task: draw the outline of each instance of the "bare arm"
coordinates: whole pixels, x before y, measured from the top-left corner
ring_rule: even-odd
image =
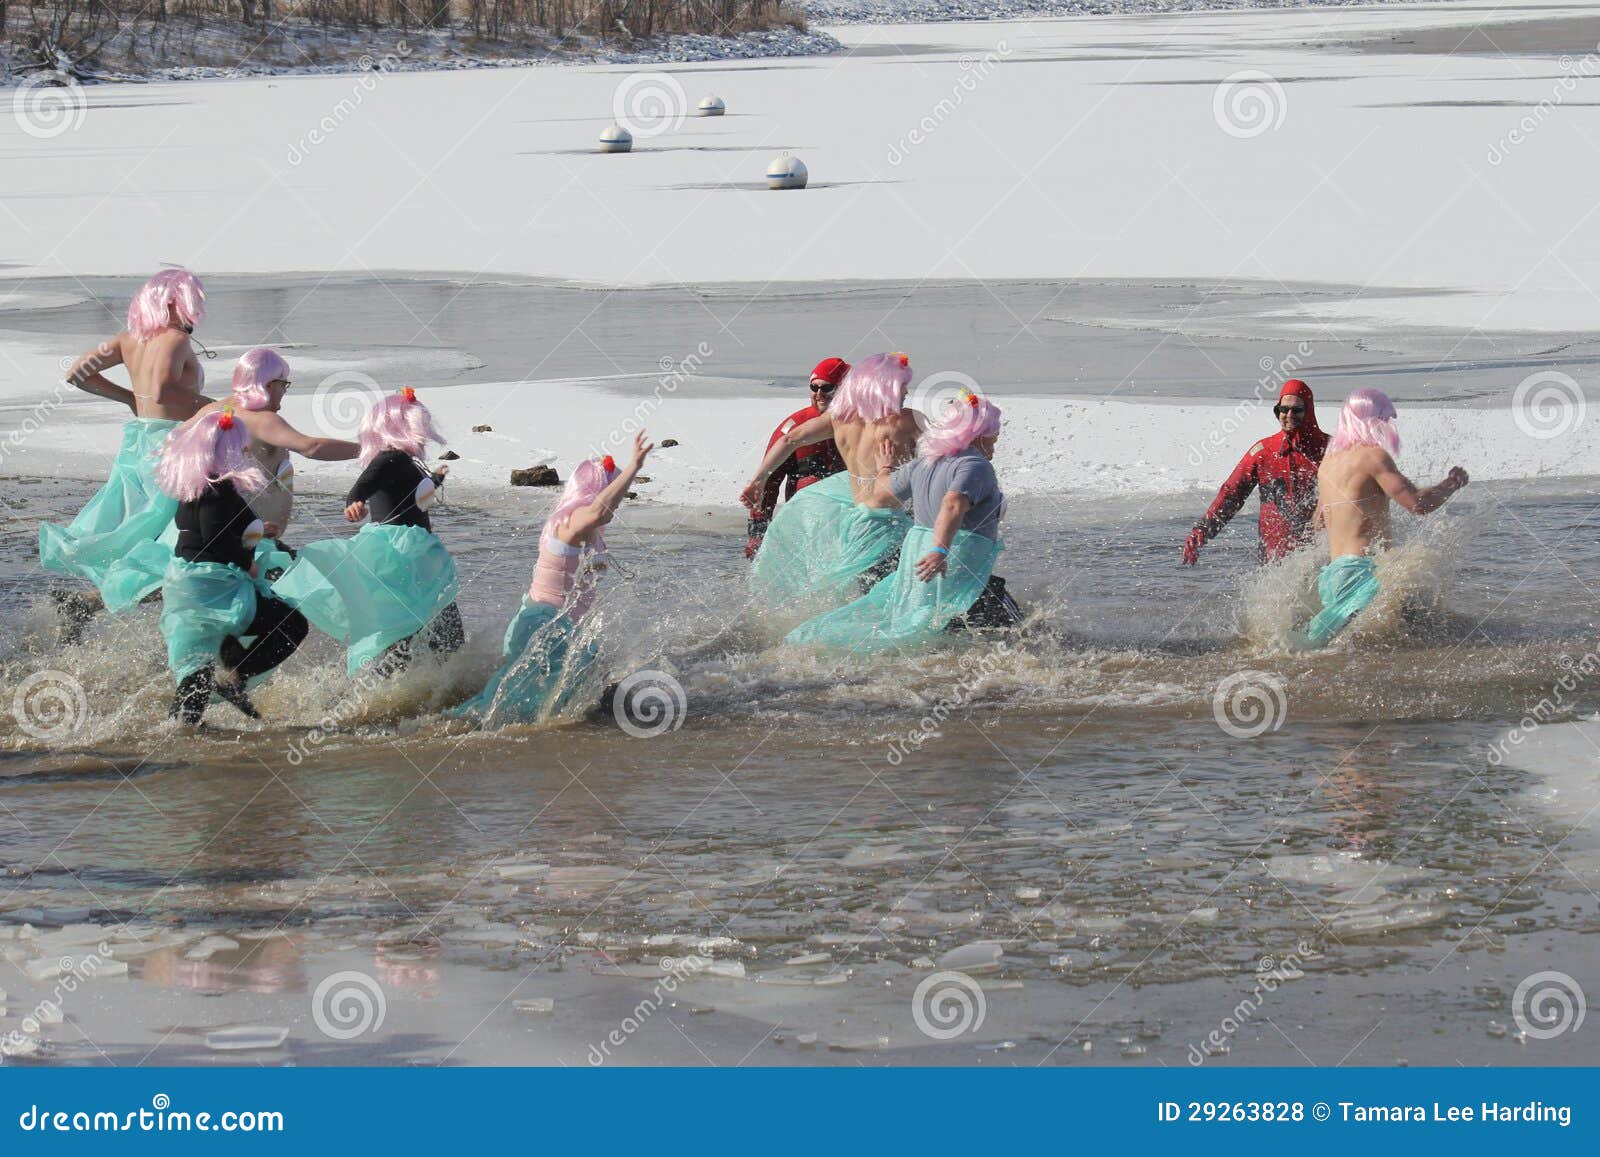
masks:
[[[948,550],[972,505],[972,500],[960,492],[950,491],[943,497],[933,530],[933,549],[916,562],[917,578],[925,582],[946,573]]]
[[[278,414],[265,411],[247,412],[246,423],[255,438],[272,446],[276,446],[310,459],[324,461],[341,461],[355,459],[359,454],[359,445],[355,442],[331,438],[310,436],[300,432]]]
[[[833,423],[831,414],[824,413],[796,427],[778,439],[772,444],[758,469],[756,479],[762,482],[798,448],[827,440],[833,436]]]
[[[1413,514],[1426,515],[1440,508],[1455,493],[1468,483],[1467,473],[1458,466],[1451,469],[1444,480],[1432,487],[1420,489],[1401,473],[1388,455],[1384,455],[1383,462],[1375,473],[1375,479],[1388,497]]]
[[[599,494],[589,506],[575,511],[567,520],[568,533],[576,540],[587,542],[595,531],[609,523],[654,446],[641,431],[635,438],[635,452],[632,460]]]
[[[78,357],[68,372],[65,380],[74,386],[91,394],[124,404],[137,413],[135,396],[131,390],[116,384],[103,376],[103,370],[123,363],[120,341],[112,340],[101,343]]]
[[[873,485],[873,494],[874,500],[885,503],[901,504],[899,497],[892,488],[891,481],[895,465],[896,451],[894,439],[886,435],[880,442],[876,455],[876,472]]]

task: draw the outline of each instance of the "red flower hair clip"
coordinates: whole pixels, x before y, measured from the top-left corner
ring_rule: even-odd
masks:
[[[908,355],[902,352],[894,352],[891,356],[898,360],[902,367],[909,367],[909,360]]]
[[[416,393],[413,387],[408,385],[401,388],[399,393],[406,404],[413,404],[416,402]]]
[[[616,470],[616,464],[613,456],[608,454],[602,459],[601,464],[602,470],[608,474]]]
[[[231,407],[225,407],[221,412],[218,428],[222,431],[226,431],[230,430],[234,427],[235,421]]]

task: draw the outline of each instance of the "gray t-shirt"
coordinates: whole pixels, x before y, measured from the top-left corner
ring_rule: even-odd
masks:
[[[975,449],[970,448],[955,455],[930,461],[917,457],[899,467],[891,476],[891,489],[902,502],[910,499],[915,524],[930,528],[934,527],[944,496],[952,491],[966,496],[972,504],[960,528],[996,540],[1004,498],[991,462]]]

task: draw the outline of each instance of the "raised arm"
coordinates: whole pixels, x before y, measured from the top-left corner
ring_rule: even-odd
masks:
[[[581,541],[586,541],[594,531],[610,522],[651,451],[656,447],[648,441],[642,430],[635,437],[634,454],[629,464],[621,470],[616,478],[604,488],[589,506],[575,511],[568,520],[569,533]]]
[[[1390,456],[1384,454],[1382,462],[1375,474],[1375,479],[1389,497],[1408,511],[1417,515],[1426,515],[1442,507],[1449,498],[1469,483],[1467,472],[1459,466],[1452,467],[1443,481],[1431,487],[1419,489],[1404,475],[1400,472]]]
[[[252,436],[269,445],[280,447],[309,459],[324,461],[341,461],[355,459],[359,454],[359,443],[340,439],[312,436],[300,432],[278,414],[267,411],[247,411],[245,419]]]
[[[64,380],[87,393],[125,404],[137,414],[136,397],[132,391],[113,382],[103,376],[104,370],[123,363],[120,340],[113,339],[102,343],[77,357]]]
[[[824,413],[797,426],[772,442],[754,477],[741,493],[740,498],[743,504],[753,508],[759,500],[761,490],[769,476],[798,448],[827,440],[833,436],[833,422],[831,414]]]

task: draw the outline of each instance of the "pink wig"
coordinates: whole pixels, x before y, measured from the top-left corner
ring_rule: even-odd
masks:
[[[957,454],[967,449],[979,438],[997,435],[1000,429],[1001,411],[997,406],[976,394],[966,391],[946,403],[943,415],[923,433],[916,451],[920,457],[930,461]]]
[[[849,370],[829,406],[829,412],[836,421],[882,421],[893,417],[901,411],[912,375],[906,355],[899,353],[884,353],[870,356]]]
[[[1395,424],[1396,410],[1388,396],[1375,388],[1361,388],[1353,392],[1345,402],[1336,431],[1327,449],[1327,454],[1337,453],[1357,446],[1368,445],[1380,447],[1392,456],[1399,455],[1400,439]]]
[[[407,386],[375,403],[364,418],[359,428],[360,462],[363,467],[386,450],[399,450],[413,457],[423,457],[429,442],[444,444],[445,440],[438,431],[426,406],[416,399],[415,390]]]
[[[609,455],[602,461],[586,459],[575,468],[555,507],[547,520],[541,537],[549,535],[574,512],[592,504],[600,494],[620,473]],[[596,534],[594,548],[597,553],[605,551],[603,531]],[[607,462],[611,467],[608,471]]]
[[[232,377],[232,393],[244,409],[257,411],[266,409],[271,402],[267,386],[274,380],[289,380],[290,370],[287,362],[274,350],[264,347],[258,347],[250,350],[239,359]]]
[[[152,277],[137,291],[128,307],[126,327],[140,341],[147,341],[171,325],[171,314],[174,307],[180,324],[196,327],[205,317],[203,282],[188,270],[174,267],[164,269]]]
[[[268,484],[268,479],[248,453],[250,436],[244,424],[226,410],[200,416],[171,431],[161,448],[156,469],[157,482],[163,491],[180,501],[191,501],[200,497],[212,481],[230,481],[242,496],[256,492]]]

